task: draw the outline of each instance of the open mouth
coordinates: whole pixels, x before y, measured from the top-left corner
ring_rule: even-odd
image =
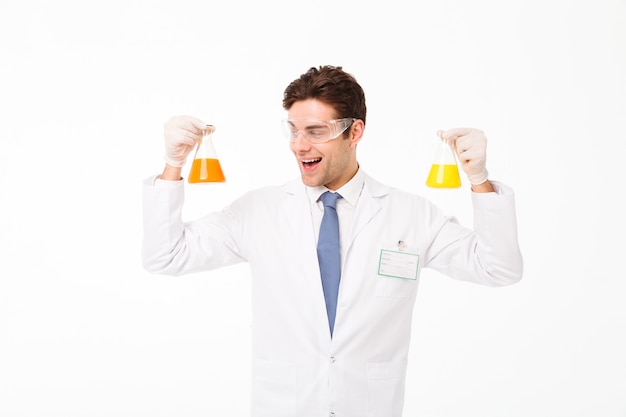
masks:
[[[322,159],[323,158],[312,158],[310,159],[305,159],[301,160],[301,162],[305,170],[309,170],[314,168]]]

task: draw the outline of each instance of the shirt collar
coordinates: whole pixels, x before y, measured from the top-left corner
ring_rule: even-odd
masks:
[[[339,189],[336,192],[340,194],[343,200],[349,204],[355,207],[357,203],[364,185],[364,176],[363,171],[359,168],[356,174],[345,184]],[[316,204],[320,197],[325,192],[330,190],[324,186],[311,187],[307,186],[306,188],[307,194],[311,204]]]

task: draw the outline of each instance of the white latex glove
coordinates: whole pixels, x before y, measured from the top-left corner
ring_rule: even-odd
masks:
[[[175,167],[182,167],[185,163],[188,156],[202,136],[203,129],[207,126],[203,121],[191,116],[174,116],[167,121],[164,126],[165,152],[165,160],[168,165]]]
[[[486,150],[487,140],[484,134],[481,130],[469,128],[455,128],[440,133],[441,138],[451,144],[457,155],[462,169],[465,173],[469,181],[473,185],[483,184],[488,178],[488,172],[486,168]]]

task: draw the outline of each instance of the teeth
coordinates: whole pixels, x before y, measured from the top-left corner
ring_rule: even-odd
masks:
[[[302,160],[303,163],[311,163],[318,162],[322,159],[320,158],[314,158],[316,159]]]

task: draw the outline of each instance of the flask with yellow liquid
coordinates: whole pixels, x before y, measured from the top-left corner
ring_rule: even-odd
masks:
[[[222,170],[221,165],[215,151],[212,140],[212,136],[216,128],[211,125],[207,125],[203,132],[203,134],[198,143],[194,158],[188,178],[188,183],[225,182],[225,177]]]
[[[460,176],[457,161],[451,144],[441,136],[441,132],[438,132],[440,140],[440,142],[435,155],[435,159],[432,165],[426,181],[427,186],[435,188],[459,188],[461,184]]]

